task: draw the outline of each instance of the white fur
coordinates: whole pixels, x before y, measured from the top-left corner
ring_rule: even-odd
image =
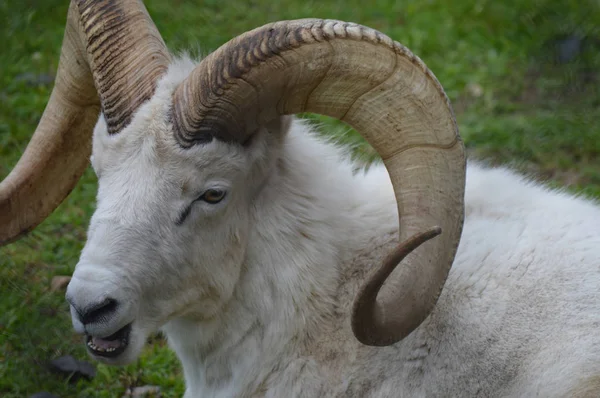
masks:
[[[177,147],[166,119],[173,89],[193,69],[193,62],[184,59],[174,65],[160,83],[154,98],[140,108],[129,127],[116,136],[108,136],[102,118],[94,134],[93,165],[99,177],[98,205],[91,221],[88,239],[68,290],[71,300],[82,307],[108,296],[122,303],[108,321],[86,326],[86,332],[103,337],[133,321],[131,344],[123,356],[107,363],[122,364],[135,360],[149,333],[161,327],[183,365],[187,388],[186,397],[467,397],[600,396],[600,207],[587,200],[544,188],[505,169],[489,169],[470,163],[467,174],[465,226],[456,260],[433,315],[403,341],[386,348],[364,347],[352,335],[349,324],[350,305],[368,268],[377,265],[396,241],[397,209],[388,176],[383,166],[374,166],[366,173],[356,173],[344,150],[316,138],[307,124],[295,120],[289,133],[262,130],[248,149],[216,142],[184,150]],[[230,189],[226,200],[218,205],[196,202],[188,218],[179,226],[174,223],[179,213],[205,188],[214,186]],[[75,328],[83,332],[83,325],[74,317]]]

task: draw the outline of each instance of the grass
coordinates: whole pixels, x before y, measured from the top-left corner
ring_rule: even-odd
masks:
[[[595,0],[453,0],[374,0],[368,3],[361,0],[246,1],[230,2],[207,0],[201,2],[147,0],[146,5],[171,50],[209,51],[242,32],[273,20],[315,17],[350,20],[376,28],[408,46],[427,63],[445,87],[455,107],[462,133],[471,156],[495,164],[508,164],[557,186],[599,198],[600,194],[600,96],[598,71],[600,67],[600,8]],[[46,365],[49,359],[68,354],[84,360],[86,356],[80,337],[73,334],[63,292],[50,292],[50,279],[56,275],[70,275],[85,239],[86,225],[94,207],[95,178],[89,169],[71,195],[44,223],[22,240],[0,249],[0,397],[23,397],[44,389],[61,397],[120,397],[128,386],[152,384],[161,386],[165,397],[180,396],[184,387],[179,363],[160,338],[149,344],[138,363],[120,369],[96,364],[97,375],[93,380],[74,383],[50,373]],[[6,176],[17,161],[37,123],[48,98],[58,59],[68,2],[64,0],[0,1],[0,179]],[[355,147],[357,155],[371,161],[376,156],[354,131],[327,118],[309,116],[322,122],[339,138]],[[569,41],[582,46],[569,60],[567,52]]]

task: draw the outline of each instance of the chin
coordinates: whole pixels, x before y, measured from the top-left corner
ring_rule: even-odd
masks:
[[[129,364],[137,360],[145,344],[148,333],[136,327],[134,323],[130,323],[111,335],[103,338],[99,338],[86,334],[84,340],[88,353],[92,358],[99,362],[109,365],[120,366]]]

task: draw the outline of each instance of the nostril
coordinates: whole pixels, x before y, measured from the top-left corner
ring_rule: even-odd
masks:
[[[108,298],[101,302],[88,306],[82,310],[76,309],[79,316],[80,320],[83,324],[88,324],[93,323],[104,320],[110,316],[116,309],[118,305],[116,300]]]

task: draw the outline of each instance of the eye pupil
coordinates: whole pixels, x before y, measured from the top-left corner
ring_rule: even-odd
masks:
[[[208,203],[213,204],[215,204],[221,201],[225,196],[225,191],[216,189],[209,189],[202,195],[201,199]]]

